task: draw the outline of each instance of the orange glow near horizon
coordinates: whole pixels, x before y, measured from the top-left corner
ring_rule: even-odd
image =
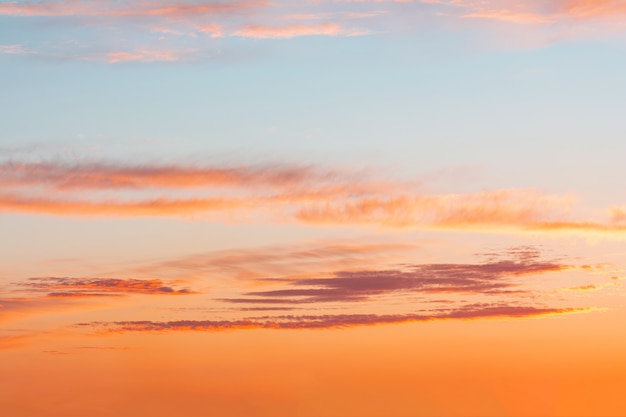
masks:
[[[626,0],[0,0],[0,417],[626,417],[626,148],[624,114],[626,106]]]

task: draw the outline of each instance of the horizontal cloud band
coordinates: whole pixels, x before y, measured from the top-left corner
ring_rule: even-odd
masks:
[[[414,314],[384,315],[367,314],[279,316],[264,318],[254,318],[238,320],[223,320],[219,321],[203,320],[186,320],[162,322],[150,321],[128,321],[80,323],[76,325],[85,328],[93,328],[106,332],[153,332],[176,331],[216,331],[250,329],[333,329],[390,324],[395,324],[441,320],[464,320],[495,318],[519,318],[571,313],[586,311],[586,309],[564,308],[565,309],[510,306],[472,306],[434,315]]]

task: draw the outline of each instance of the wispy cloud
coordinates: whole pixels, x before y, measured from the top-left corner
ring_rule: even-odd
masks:
[[[303,244],[280,245],[267,247],[225,250],[192,255],[163,261],[134,269],[130,272],[150,275],[155,273],[200,277],[209,275],[231,278],[248,282],[267,277],[310,277],[332,270],[350,270],[367,265],[374,267],[400,261],[402,254],[413,250],[420,245],[409,243],[385,242],[365,242],[357,240],[337,240],[314,242]]]
[[[56,277],[45,277],[41,278],[31,278],[17,284],[22,288],[32,291],[49,293],[47,295],[51,297],[87,297],[132,294],[167,295],[180,295],[193,294],[194,292],[188,289],[177,289],[159,279],[146,280],[134,279],[104,278],[78,278]]]
[[[89,0],[84,1],[76,0],[45,0],[41,1],[19,2],[15,1],[0,3],[0,15],[17,16],[104,16],[127,17],[153,17],[157,16],[178,17],[185,17],[202,15],[211,16],[236,12],[260,7],[269,6],[270,2],[253,0],[213,1],[178,1],[154,2],[132,1],[125,2],[117,1]]]
[[[33,53],[30,51],[22,45],[18,44],[14,44],[10,45],[0,45],[0,53],[2,54],[13,55],[25,55]]]
[[[519,318],[538,317],[550,315],[573,313],[586,311],[585,309],[563,308],[543,308],[528,306],[516,306],[481,304],[479,305],[469,305],[437,314],[392,314],[388,315],[366,314],[320,315],[296,315],[248,318],[239,320],[187,320],[162,322],[154,321],[129,321],[81,323],[76,326],[84,328],[93,328],[100,331],[116,333],[127,332],[159,332],[182,331],[215,331],[257,329],[336,329],[365,326],[395,324],[441,320],[470,320],[496,318]]]
[[[582,218],[571,214],[576,211],[575,197],[571,195],[552,195],[529,189],[507,189],[462,193],[424,193],[424,180],[414,179],[409,181],[384,179],[373,170],[331,169],[313,166],[280,164],[272,165],[198,166],[147,164],[139,165],[109,164],[101,162],[85,163],[11,162],[0,163],[0,183],[5,189],[0,195],[0,211],[79,216],[207,216],[224,216],[278,222],[297,222],[309,225],[339,225],[434,229],[518,232],[622,233],[626,231],[621,207],[615,206],[605,209],[608,218]]]
[[[103,59],[110,63],[133,62],[171,62],[183,60],[188,53],[178,51],[156,50],[138,50],[131,52],[112,52],[106,53]]]
[[[250,292],[243,294],[249,298],[236,298],[223,300],[233,303],[283,304],[287,303],[302,304],[324,302],[351,302],[366,301],[383,295],[412,293],[435,294],[449,293],[464,294],[497,295],[529,292],[517,278],[526,275],[536,275],[562,271],[575,268],[569,265],[540,259],[540,254],[535,248],[522,248],[522,250],[506,253],[514,257],[476,264],[429,264],[407,265],[403,270],[366,270],[334,273],[331,277],[265,280],[275,284],[282,284],[288,286],[278,289]]]
[[[460,18],[484,19],[534,25],[558,26],[566,24],[577,24],[585,22],[591,22],[602,19],[618,19],[626,13],[626,4],[621,0],[561,0],[549,2],[537,0],[516,1],[510,0],[488,0],[479,2],[473,1],[442,2],[435,3],[458,9]]]
[[[309,166],[268,165],[204,166],[143,164],[144,165],[129,165],[97,162],[91,163],[76,163],[16,162],[15,161],[0,163],[0,184],[6,186],[47,185],[61,190],[68,189],[109,189],[132,188],[136,189],[153,187],[170,188],[246,186],[263,185],[284,187],[300,184],[306,181],[328,178],[340,174],[330,171],[324,172]]]
[[[0,296],[0,321],[9,321],[27,317],[70,312],[82,312],[117,303],[125,296],[136,295],[163,296],[175,296],[197,294],[196,292],[173,283],[155,279],[148,280],[111,278],[89,278],[43,277],[41,278],[32,278],[14,283]]]
[[[407,30],[406,22],[428,22],[428,26],[439,25],[447,30],[480,31],[486,26],[502,35],[519,36],[518,32],[539,39],[534,42],[549,42],[586,36],[605,36],[609,33],[622,33],[626,28],[622,23],[626,8],[622,0],[561,0],[549,2],[537,0],[516,1],[512,0],[456,1],[434,0],[379,0],[316,2],[302,0],[287,2],[275,2],[258,0],[208,1],[178,0],[151,2],[136,0],[125,1],[81,0],[43,0],[39,1],[12,1],[0,3],[0,15],[12,18],[19,22],[27,19],[52,20],[64,25],[75,25],[85,31],[99,31],[114,25],[126,33],[125,39],[135,39],[134,48],[128,49],[128,42],[100,41],[94,40],[80,48],[73,48],[60,40],[56,45],[53,39],[25,49],[19,45],[5,45],[0,48],[0,54],[29,55],[53,59],[73,59],[117,64],[124,63],[191,62],[210,58],[206,48],[207,41],[220,41],[220,50],[230,38],[280,40],[314,36],[336,37],[395,33]],[[185,35],[185,43],[171,40]],[[409,27],[423,29],[424,25],[413,24]],[[167,39],[171,42],[165,47],[161,44]],[[605,22],[611,22],[610,30]]]

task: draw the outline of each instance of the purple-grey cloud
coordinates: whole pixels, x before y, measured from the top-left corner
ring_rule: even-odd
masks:
[[[565,308],[549,308],[529,306],[514,306],[502,304],[474,304],[444,312],[432,314],[389,314],[385,315],[369,314],[311,315],[290,315],[255,317],[236,320],[185,320],[161,322],[157,321],[127,321],[78,323],[77,327],[88,328],[93,328],[106,332],[141,332],[194,331],[217,331],[247,329],[329,329],[390,324],[394,324],[440,320],[467,320],[497,318],[519,318],[571,313],[585,311],[585,309]]]
[[[527,249],[504,253],[512,259],[493,260],[476,264],[422,264],[410,265],[404,270],[396,270],[336,272],[333,277],[288,279],[267,279],[262,281],[286,284],[287,288],[250,292],[243,294],[249,298],[236,298],[223,300],[232,303],[284,304],[289,303],[298,304],[303,303],[345,301],[363,301],[379,295],[407,292],[431,293],[509,294],[528,292],[519,288],[520,282],[516,278],[524,275],[541,274],[560,271],[571,268],[571,266],[553,261],[542,261],[536,248]]]

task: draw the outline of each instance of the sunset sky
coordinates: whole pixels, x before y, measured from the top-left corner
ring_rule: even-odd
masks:
[[[626,0],[112,0],[0,1],[0,414],[13,417],[171,417],[238,416],[293,417],[533,416],[626,417],[626,139]]]

